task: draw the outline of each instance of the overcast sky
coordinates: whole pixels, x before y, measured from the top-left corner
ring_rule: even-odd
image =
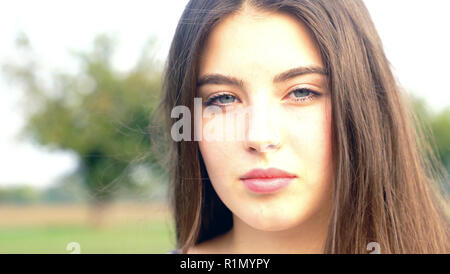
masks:
[[[11,57],[14,51],[14,39],[19,30],[27,34],[35,51],[48,70],[60,69],[69,70],[76,68],[76,64],[69,54],[69,50],[88,50],[96,34],[103,33],[113,33],[119,40],[119,46],[114,63],[116,67],[125,70],[133,66],[144,43],[151,35],[158,38],[156,55],[162,59],[166,56],[177,22],[187,1],[183,0],[157,1],[108,1],[102,0],[88,1],[84,0],[72,1],[50,0],[30,1],[17,0],[0,3],[0,63]],[[386,53],[393,67],[396,77],[405,88],[416,95],[425,98],[433,109],[440,110],[450,105],[450,86],[448,82],[450,75],[450,42],[448,31],[450,24],[450,0],[430,0],[425,2],[416,0],[364,0],[383,41]],[[1,127],[0,142],[0,185],[14,185],[26,183],[38,187],[43,187],[56,182],[58,178],[74,170],[77,158],[69,152],[53,152],[18,139],[17,134],[23,125],[23,119],[17,105],[20,98],[20,90],[7,85],[4,78],[0,76],[0,123]]]

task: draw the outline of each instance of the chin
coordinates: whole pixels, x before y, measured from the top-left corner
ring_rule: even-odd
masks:
[[[291,216],[287,215],[274,214],[271,216],[266,215],[262,216],[252,216],[242,220],[253,228],[262,231],[270,231],[274,232],[278,231],[282,231],[294,228],[295,227],[302,223],[302,218],[298,216]]]

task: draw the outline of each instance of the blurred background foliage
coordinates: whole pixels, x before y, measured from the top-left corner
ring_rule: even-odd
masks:
[[[79,73],[73,74],[54,72],[51,76],[50,85],[39,77],[40,66],[36,61],[30,41],[23,33],[17,40],[17,47],[27,59],[19,63],[5,63],[2,69],[9,79],[20,85],[25,92],[24,108],[27,122],[22,135],[28,137],[39,144],[57,150],[70,150],[80,157],[78,168],[72,179],[77,177],[89,195],[88,200],[95,206],[102,206],[121,192],[141,193],[149,188],[149,180],[150,173],[156,177],[163,175],[163,168],[158,164],[157,157],[151,150],[151,141],[149,127],[149,119],[157,103],[161,84],[161,65],[155,62],[148,53],[153,45],[151,39],[144,48],[141,57],[134,68],[127,72],[119,72],[114,69],[112,62],[115,46],[114,38],[106,35],[100,35],[95,39],[91,51],[73,53],[80,65]],[[162,184],[164,180],[160,179],[158,183]]]
[[[51,71],[49,75],[42,75],[44,68],[26,35],[22,33],[16,38],[16,48],[19,58],[2,63],[2,73],[11,84],[20,88],[24,98],[20,107],[27,121],[19,137],[55,151],[69,151],[78,156],[77,170],[43,190],[28,186],[0,187],[0,253],[70,253],[66,246],[70,242],[80,242],[82,253],[165,253],[174,248],[173,224],[166,204],[166,176],[153,147],[158,131],[149,127],[152,114],[158,102],[161,87],[162,65],[153,58],[152,51],[155,40],[149,39],[134,67],[124,72],[114,68],[113,61],[117,41],[111,35],[99,35],[94,40],[91,49],[84,52],[71,52],[80,68],[75,72]]]
[[[419,121],[420,125],[427,135],[428,139],[431,143],[432,148],[434,152],[447,171],[447,173],[450,173],[450,106],[438,112],[436,112],[429,107],[423,98],[412,97],[413,109],[416,114]]]

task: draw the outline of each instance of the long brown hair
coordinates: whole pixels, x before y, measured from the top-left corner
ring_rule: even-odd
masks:
[[[438,193],[436,185],[440,182],[448,183],[445,171],[435,158],[421,130],[414,127],[414,116],[394,79],[377,33],[364,4],[359,0],[247,0],[191,0],[187,5],[177,27],[166,64],[162,98],[158,110],[165,122],[166,136],[170,136],[170,131],[175,119],[170,118],[173,107],[180,105],[187,106],[193,113],[193,99],[196,95],[196,87],[199,56],[208,34],[224,17],[238,11],[244,4],[259,10],[288,13],[295,16],[309,27],[318,43],[329,77],[332,105],[332,142],[334,162],[334,203],[325,253],[367,253],[366,247],[369,242],[378,242],[382,253],[449,253],[449,225],[444,206],[445,199]],[[174,142],[171,138],[165,138],[168,143],[165,159],[170,177],[170,200],[174,214],[177,245],[185,253],[189,247],[224,233],[233,226],[232,213],[220,200],[211,185],[197,143],[193,141]]]

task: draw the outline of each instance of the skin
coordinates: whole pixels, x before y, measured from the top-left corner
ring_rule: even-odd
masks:
[[[210,74],[220,74],[237,78],[244,83],[243,87],[226,84],[209,84],[200,86],[196,94],[205,102],[213,95],[224,92],[233,96],[214,101],[224,111],[213,116],[208,108],[204,105],[201,127],[204,136],[211,129],[221,129],[229,133],[237,123],[242,126],[245,133],[243,139],[221,140],[200,140],[199,146],[211,183],[220,198],[233,214],[234,227],[225,234],[190,248],[187,253],[322,253],[328,229],[332,200],[331,107],[327,76],[317,73],[304,74],[275,84],[272,79],[278,74],[297,67],[325,67],[316,43],[310,32],[302,22],[288,14],[262,12],[245,7],[238,12],[225,18],[211,31],[201,55],[198,79]],[[280,169],[298,176],[288,186],[276,192],[267,194],[255,193],[246,188],[239,178],[252,169],[271,167]],[[250,109],[248,119],[224,123],[225,114]],[[292,93],[297,88],[307,88],[320,94],[304,101],[295,101],[312,93]]]

